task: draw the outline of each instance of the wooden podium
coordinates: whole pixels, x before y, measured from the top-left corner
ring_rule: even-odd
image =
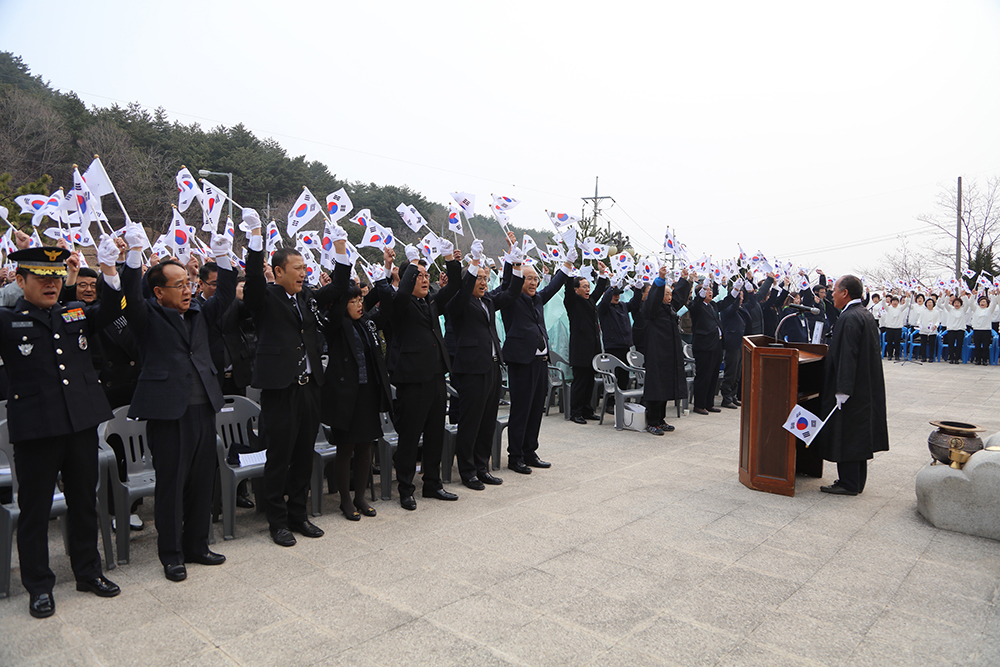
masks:
[[[824,345],[779,342],[769,336],[758,335],[743,337],[743,366],[739,477],[742,484],[753,489],[794,497],[796,473],[822,478],[823,460],[816,448],[808,448],[782,426],[796,403],[819,415],[819,396],[823,383],[824,360],[828,347]]]

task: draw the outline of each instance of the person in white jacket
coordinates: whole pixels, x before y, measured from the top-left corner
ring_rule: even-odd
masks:
[[[943,321],[947,329],[945,342],[949,347],[949,363],[958,365],[961,361],[961,351],[963,346],[968,306],[962,298],[956,295],[942,301],[942,307],[945,311]]]
[[[974,364],[979,365],[989,365],[989,349],[992,342],[992,320],[998,304],[996,289],[988,297],[986,293],[978,295],[976,304],[971,310],[972,316],[973,342],[975,346]]]
[[[871,302],[868,308],[879,326],[880,331],[884,334],[885,330],[882,321],[885,311],[885,304],[882,300],[880,294],[876,293],[871,295]]]
[[[907,313],[906,318],[906,326],[918,328],[921,315],[924,308],[925,298],[921,293],[915,296],[912,308],[906,309]]]
[[[921,360],[925,362],[930,361],[935,361],[937,350],[937,335],[940,322],[941,310],[935,308],[937,302],[932,296],[926,298],[924,307],[919,310],[919,326],[921,349]]]
[[[902,330],[906,314],[905,304],[909,301],[907,295],[902,298],[894,294],[890,297],[881,324],[886,328],[885,339],[886,343],[885,358],[901,360],[901,352]]]

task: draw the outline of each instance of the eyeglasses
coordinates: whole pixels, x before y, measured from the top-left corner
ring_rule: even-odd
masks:
[[[174,289],[183,289],[190,290],[191,286],[190,282],[185,281],[183,283],[175,285],[164,285],[163,288]]]

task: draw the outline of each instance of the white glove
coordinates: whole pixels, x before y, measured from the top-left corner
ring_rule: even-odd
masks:
[[[513,246],[508,254],[508,258],[511,264],[519,264],[523,263],[524,255],[520,248]]]
[[[849,399],[849,395],[843,394],[838,392],[835,396],[837,405],[837,409],[840,409],[843,404]]]
[[[410,244],[405,245],[405,254],[408,262],[413,262],[419,260],[421,256],[420,252],[417,248]]]
[[[578,258],[578,253],[575,247],[570,247],[566,253],[566,258],[565,256],[566,261],[570,263],[574,263]]]
[[[622,289],[624,282],[624,278],[621,274],[617,274],[611,278],[610,287],[617,289]]]
[[[232,244],[229,238],[224,234],[213,234],[210,244],[210,248],[214,257],[217,258],[228,257],[232,248]]]
[[[242,218],[247,227],[250,231],[262,228],[261,227],[261,220],[257,211],[246,206],[242,211]]]
[[[372,266],[372,274],[370,278],[373,283],[386,278],[386,276],[384,268],[380,266]]]
[[[344,240],[346,241],[348,239],[348,235],[346,231],[340,225],[335,223],[332,227],[330,231],[330,237],[333,242]]]
[[[454,251],[454,245],[450,242],[442,238],[439,243],[439,250],[441,254],[447,258],[449,258],[453,255]]]
[[[479,239],[475,239],[472,243],[470,253],[473,258],[479,258],[483,253],[483,242]]]
[[[99,263],[103,265],[114,266],[119,256],[119,249],[111,236],[105,234],[101,236],[97,251],[97,256]]]
[[[132,224],[126,227],[124,234],[124,238],[130,249],[136,248],[141,249],[146,245],[147,237],[141,225],[137,224]]]

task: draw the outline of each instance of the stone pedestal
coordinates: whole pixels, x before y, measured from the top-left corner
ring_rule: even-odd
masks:
[[[945,465],[929,465],[919,472],[916,478],[916,492],[919,512],[936,527],[977,536],[1000,540],[1000,451],[981,450],[973,454],[963,469],[958,470]]]

